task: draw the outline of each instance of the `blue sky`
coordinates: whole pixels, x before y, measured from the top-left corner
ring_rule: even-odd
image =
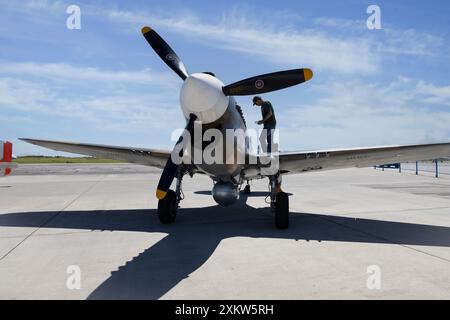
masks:
[[[140,27],[150,25],[159,32],[181,57],[190,72],[213,71],[225,84],[258,74],[301,67],[312,68],[316,76],[307,84],[264,95],[275,106],[280,132],[281,150],[320,149],[450,141],[450,25],[448,1],[259,1],[87,1],[0,1],[0,138],[15,142],[15,155],[55,153],[17,141],[17,137],[25,137],[171,149],[174,143],[170,138],[173,130],[185,126],[178,100],[181,81],[157,56],[142,37]],[[381,7],[382,30],[370,30],[366,28],[367,8],[371,3]],[[67,8],[71,3],[81,7],[81,30],[66,29]],[[260,118],[260,111],[251,105],[251,96],[238,99],[250,124]]]

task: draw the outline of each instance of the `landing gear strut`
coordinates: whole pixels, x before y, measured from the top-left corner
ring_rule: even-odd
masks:
[[[180,166],[177,172],[176,179],[176,191],[169,190],[164,198],[158,201],[158,217],[161,223],[166,224],[170,224],[175,221],[180,202],[182,199],[182,180],[184,173],[184,169]]]
[[[287,193],[283,192],[276,192],[280,189],[281,181],[281,177],[278,175],[269,177],[270,181],[270,191],[271,207],[275,213],[275,224],[278,229],[287,229],[289,225],[289,198]]]
[[[249,184],[248,183],[247,181],[247,185],[245,187],[243,192],[245,193],[243,194],[250,194],[251,192],[251,188]]]

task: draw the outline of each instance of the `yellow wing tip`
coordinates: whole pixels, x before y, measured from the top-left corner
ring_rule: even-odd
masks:
[[[164,199],[167,193],[168,192],[166,192],[162,190],[157,189],[156,194],[157,199],[160,200]]]
[[[312,79],[313,75],[313,71],[310,69],[307,68],[303,70],[304,74],[305,81],[310,81],[308,80]]]
[[[149,27],[148,26],[144,26],[141,30],[142,34],[144,35],[149,32],[153,30]]]

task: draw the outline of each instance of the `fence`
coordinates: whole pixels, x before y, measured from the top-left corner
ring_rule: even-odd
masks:
[[[383,171],[386,169],[398,169],[399,172],[402,173],[402,171],[412,172],[416,175],[423,173],[429,173],[433,174],[438,179],[441,175],[446,176],[450,176],[450,162],[447,160],[443,160],[437,159],[439,160],[425,161],[420,161],[422,162],[417,161],[413,163],[400,163],[380,166],[376,166],[375,169],[380,169]]]

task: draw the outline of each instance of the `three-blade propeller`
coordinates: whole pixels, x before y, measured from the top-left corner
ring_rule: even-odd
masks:
[[[293,86],[302,83],[311,79],[313,75],[311,70],[305,68],[278,72],[262,75],[246,79],[223,87],[222,90],[227,97],[233,95],[238,96],[260,94],[278,90]],[[153,49],[168,66],[184,80],[189,77],[189,73],[180,58],[158,33],[149,27],[142,27],[142,34]],[[164,199],[177,172],[179,165],[174,163],[171,156],[169,157],[159,181],[156,195],[159,200]],[[197,118],[194,114],[191,114],[184,132],[193,134],[194,123]],[[187,138],[182,135],[177,142],[176,146],[181,142],[183,151],[188,143]]]

